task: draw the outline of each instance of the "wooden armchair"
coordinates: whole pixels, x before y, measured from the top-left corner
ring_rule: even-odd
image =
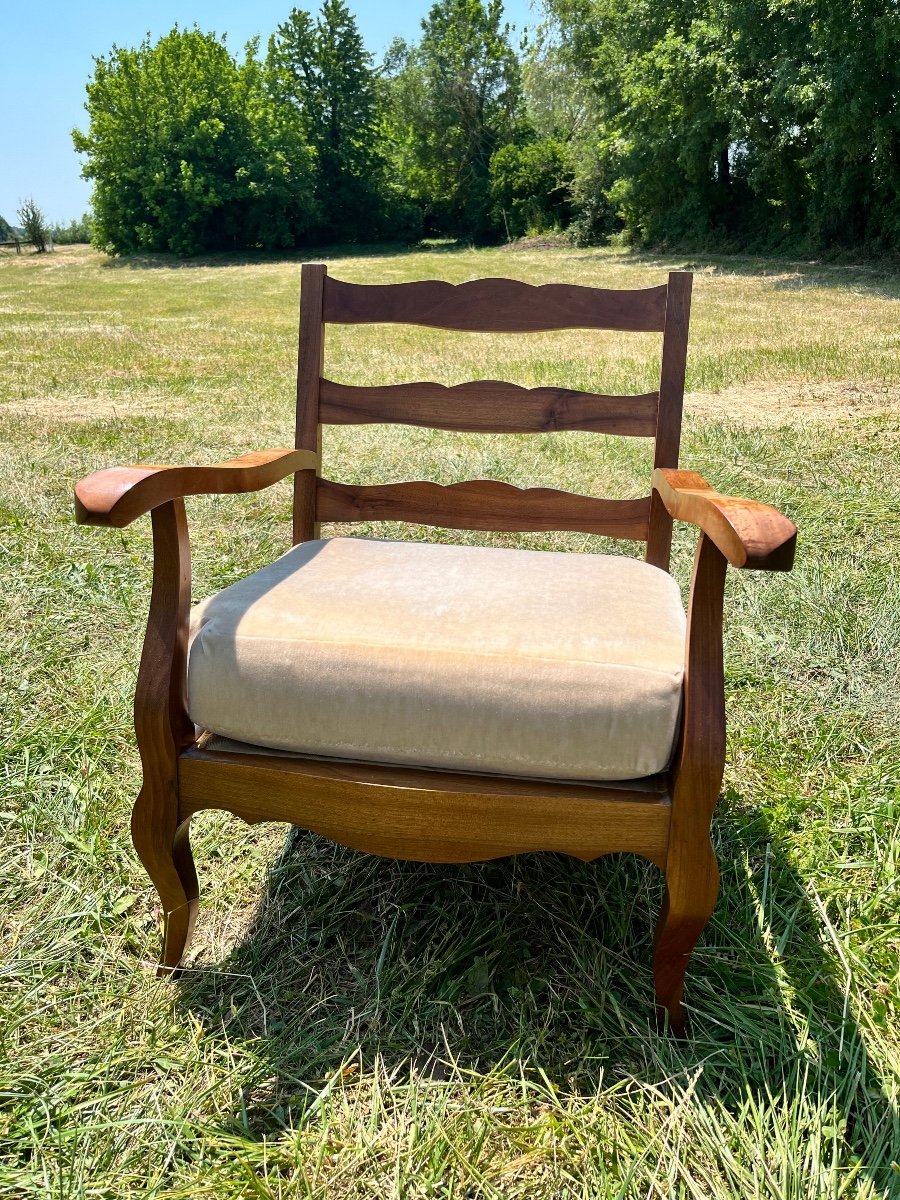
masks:
[[[665,873],[666,893],[653,950],[656,1000],[676,1031],[683,1026],[682,994],[688,958],[714,907],[719,879],[709,828],[723,773],[725,734],[721,610],[726,566],[789,571],[796,539],[795,525],[769,506],[719,495],[697,474],[677,469],[692,276],[673,272],[666,284],[632,292],[491,280],[368,286],[339,282],[313,264],[303,266],[295,448],[248,454],[216,466],[122,467],[96,472],[75,487],[78,522],[119,528],[151,512],[154,552],[152,598],[135,699],[135,721],[144,777],[132,818],[133,843],[161,898],[165,917],[161,972],[178,968],[194,925],[199,890],[189,843],[190,818],[202,809],[225,809],[249,822],[284,819],[359,850],[416,861],[469,862],[536,850],[562,851],[587,861],[617,850],[644,855]],[[324,324],[398,322],[465,331],[530,332],[574,327],[663,333],[659,392],[626,398],[484,381],[459,385],[344,386],[323,378]],[[656,438],[650,496],[634,500],[609,500],[487,481],[347,486],[320,477],[322,424],[401,423],[451,430],[494,432],[588,431]],[[294,548],[275,563],[190,609],[190,546],[183,497],[253,491],[294,476]],[[453,529],[524,531],[573,530],[646,542],[646,559],[349,538],[319,540],[318,521],[400,520]],[[668,570],[673,517],[694,523],[699,534],[687,618]]]

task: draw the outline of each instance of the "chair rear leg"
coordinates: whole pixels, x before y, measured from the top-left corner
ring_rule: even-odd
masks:
[[[666,871],[666,893],[656,928],[653,961],[656,1001],[661,1017],[666,1013],[670,1029],[680,1037],[685,1033],[685,1015],[682,1002],[686,971],[694,948],[709,920],[717,899],[719,876],[717,860],[708,837],[701,844],[690,847],[690,853],[672,854]]]
[[[144,820],[146,808],[144,788],[139,796],[132,818],[132,836],[137,853],[159,896],[163,912],[163,944],[157,972],[160,976],[170,975],[177,969],[187,950],[196,920],[199,893],[198,882],[189,840],[190,818],[177,826],[172,837],[166,834],[164,824]]]

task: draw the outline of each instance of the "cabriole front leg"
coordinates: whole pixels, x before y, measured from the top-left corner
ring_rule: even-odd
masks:
[[[171,841],[161,827],[146,819],[147,808],[154,808],[152,797],[144,787],[138,796],[132,816],[132,836],[137,853],[159,896],[163,914],[163,928],[162,949],[158,966],[158,975],[170,974],[178,967],[189,945],[197,915],[199,888],[189,841],[190,818],[177,827]]]
[[[143,769],[143,784],[134,806],[131,825],[135,848],[160,897],[164,917],[163,946],[159,967],[160,973],[169,973],[178,966],[187,948],[196,916],[199,888],[189,843],[189,820],[179,821],[178,754],[194,741],[194,730],[186,708],[186,659],[190,586],[190,551],[183,501],[174,499],[152,511],[154,572],[149,616],[135,695],[135,728]]]
[[[690,847],[690,855],[675,855],[666,872],[666,891],[655,932],[653,962],[656,1002],[661,1015],[667,1014],[669,1026],[677,1035],[685,1033],[685,1016],[682,1002],[686,972],[695,946],[712,915],[718,894],[719,875],[717,862],[708,836],[703,845]]]

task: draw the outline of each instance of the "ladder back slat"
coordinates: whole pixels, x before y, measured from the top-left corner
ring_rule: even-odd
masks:
[[[667,285],[660,285],[645,289],[613,290],[569,284],[533,285],[511,279],[480,279],[456,285],[434,280],[385,285],[370,285],[350,283],[325,276],[323,319],[327,322],[347,324],[370,323],[403,323],[472,332],[533,332],[572,328],[586,328],[659,333],[665,329]]]
[[[322,378],[320,386],[320,420],[326,424],[350,425],[375,423],[402,424],[462,432],[505,433],[538,433],[554,431],[590,431],[622,436],[655,437],[659,394],[611,396],[553,387],[528,388],[500,381],[482,380],[451,386],[430,382],[377,386],[344,385]]]
[[[479,480],[443,485],[422,481],[381,485],[345,485],[320,478],[317,493],[317,518],[321,521],[403,521],[445,528],[516,532],[573,531],[641,541],[646,540],[651,497],[623,500],[600,499],[547,488],[521,489],[499,481]]]

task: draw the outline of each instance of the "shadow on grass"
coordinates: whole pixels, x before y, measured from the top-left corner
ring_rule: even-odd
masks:
[[[634,251],[618,252],[616,258],[624,264],[637,264],[667,270],[686,270],[756,278],[771,276],[771,287],[778,291],[801,291],[808,288],[826,288],[859,293],[885,299],[900,299],[900,260],[888,258],[866,262],[835,262],[766,255]],[[415,244],[396,243],[344,244],[303,247],[295,250],[219,252],[188,258],[165,254],[126,255],[107,258],[102,264],[102,270],[195,270],[296,262],[335,262],[347,259],[400,257],[424,253],[446,255],[465,253],[477,247],[467,239],[425,239]],[[512,243],[505,247],[485,243],[483,249],[506,249],[512,254],[524,250],[566,251],[565,245],[535,246]],[[603,260],[608,250],[599,247],[590,251],[563,253],[562,257],[574,260]]]
[[[800,259],[794,256],[749,255],[736,254],[657,252],[635,250],[628,253],[623,262],[668,270],[689,270],[699,273],[708,272],[723,276],[762,278],[771,277],[771,288],[776,291],[800,291],[811,288],[822,288],[848,291],[883,299],[900,299],[900,259],[895,256],[864,262],[829,261],[825,259]],[[585,258],[596,257],[596,253],[572,256]]]
[[[659,871],[632,856],[612,856],[590,865],[549,853],[462,867],[397,863],[348,851],[298,829],[289,834],[246,936],[222,964],[197,964],[179,983],[179,1002],[204,1023],[210,1035],[253,1041],[260,1057],[258,1077],[248,1080],[235,1127],[244,1137],[263,1139],[303,1120],[306,1107],[337,1073],[380,1066],[398,1078],[446,1079],[448,1062],[474,1072],[541,1073],[562,1091],[589,1097],[616,1078],[690,1098],[690,1106],[721,1114],[746,1136],[796,1136],[800,1145],[824,1110],[839,1150],[835,1164],[889,1189],[892,1157],[900,1150],[899,1115],[870,1059],[832,960],[822,951],[821,923],[798,873],[773,841],[762,818],[738,816],[730,803],[715,822],[724,885],[715,917],[695,955],[687,983],[694,1034],[683,1043],[657,1033],[652,1005],[651,936],[662,888]]]
[[[900,299],[900,259],[895,256],[861,262],[801,259],[793,256],[707,253],[681,253],[677,251],[619,250],[615,257],[624,264],[637,264],[667,270],[688,270],[754,278],[771,276],[773,290],[790,291],[817,288],[848,290],[884,299]],[[565,252],[567,244],[556,241],[541,244],[539,239],[526,239],[503,246],[491,242],[480,246],[465,238],[427,238],[415,243],[374,243],[321,245],[278,251],[221,251],[188,258],[162,253],[109,256],[102,264],[102,270],[195,270],[296,262],[340,261],[345,259],[398,257],[424,253],[446,255],[465,253],[475,249],[506,250],[513,254],[524,250]],[[561,256],[574,261],[601,260],[611,252],[605,246],[579,251],[569,246],[570,252]]]
[[[186,258],[164,253],[156,253],[110,256],[101,264],[101,269],[114,270],[191,270],[272,264],[288,262],[315,262],[362,258],[380,258],[427,253],[444,254],[459,253],[474,249],[471,242],[454,239],[427,239],[416,244],[398,243],[344,244],[305,247],[279,251],[222,251]]]

